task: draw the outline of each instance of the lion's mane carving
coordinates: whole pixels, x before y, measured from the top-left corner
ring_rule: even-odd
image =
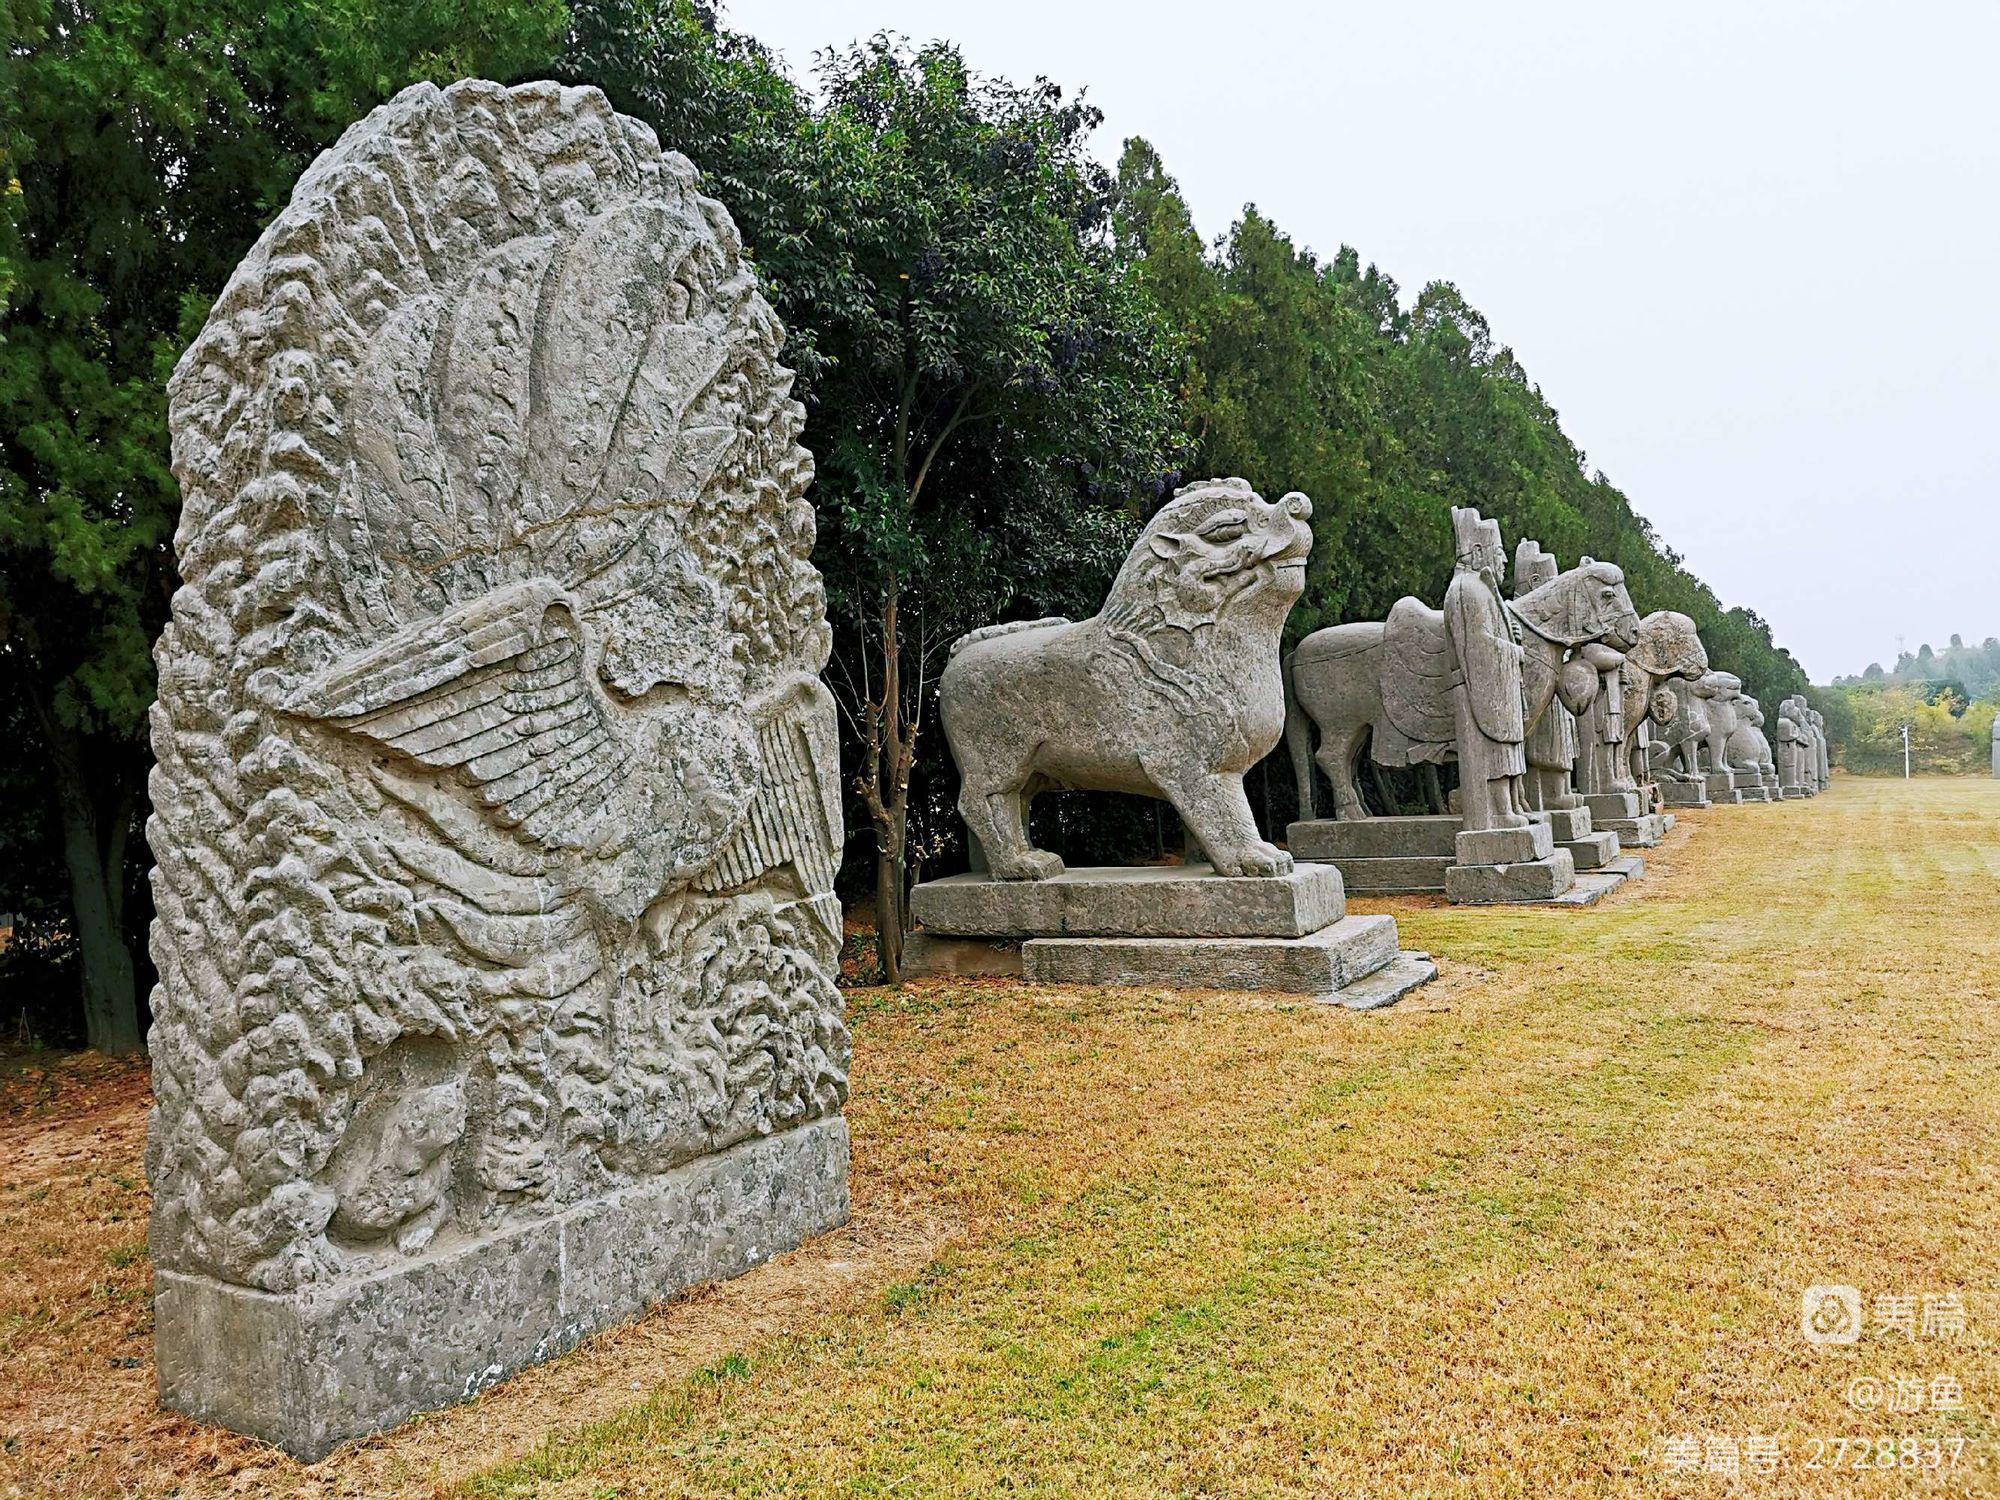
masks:
[[[173,617],[159,644],[153,794],[156,1109],[149,1140],[157,1264],[275,1289],[393,1258],[440,1236],[477,1233],[842,1105],[848,1044],[831,975],[840,927],[830,884],[841,837],[831,702],[816,678],[829,650],[798,406],[778,356],[782,335],[722,206],[698,194],[694,169],[593,90],[475,83],[406,89],[323,154],[233,277],[169,385],[176,471],[185,496]]]
[[[1099,614],[1082,622],[1052,619],[987,627],[956,642],[939,686],[942,719],[961,778],[960,811],[995,876],[1010,879],[1048,878],[1063,868],[1057,855],[1031,848],[1027,834],[1028,803],[1042,789],[1118,790],[1171,801],[1215,868],[1225,874],[1275,874],[1290,869],[1289,856],[1259,838],[1242,789],[1242,775],[1276,745],[1284,726],[1278,646],[1285,617],[1301,592],[1310,544],[1310,501],[1300,493],[1266,502],[1239,478],[1186,486],[1151,519],[1123,565]]]

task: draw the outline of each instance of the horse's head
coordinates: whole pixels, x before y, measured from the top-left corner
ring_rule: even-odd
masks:
[[[1637,643],[1626,653],[1629,660],[1656,679],[1678,677],[1691,680],[1699,678],[1709,671],[1708,659],[1694,623],[1687,615],[1671,611],[1656,611],[1639,622]]]
[[[1628,650],[1639,640],[1640,622],[1627,592],[1621,568],[1585,558],[1579,565],[1518,599],[1513,608],[1524,623],[1542,637],[1572,647],[1602,640],[1620,650]]]

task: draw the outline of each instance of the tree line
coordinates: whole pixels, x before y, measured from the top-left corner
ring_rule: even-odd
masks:
[[[1556,411],[1455,286],[1434,282],[1411,299],[1350,247],[1321,259],[1252,206],[1216,244],[1201,238],[1166,164],[1144,140],[1127,141],[1114,173],[1094,153],[1097,111],[1044,80],[1023,86],[975,73],[953,46],[880,36],[820,54],[811,90],[699,0],[528,0],[300,7],[287,0],[169,0],[107,9],[60,0],[0,0],[0,719],[0,914],[13,913],[16,939],[0,959],[0,1016],[18,1031],[129,1051],[143,1034],[149,655],[175,583],[164,380],[232,270],[311,159],[371,107],[410,82],[472,76],[593,83],[694,161],[735,219],[784,324],[817,465],[818,547],[837,642],[828,678],[844,711],[851,837],[843,888],[874,897],[886,975],[896,977],[902,904],[913,878],[961,858],[952,772],[934,721],[934,678],[952,638],[990,620],[1092,612],[1143,518],[1184,479],[1219,473],[1314,496],[1317,546],[1293,630],[1383,614],[1402,593],[1438,598],[1451,572],[1450,506],[1470,503],[1572,563],[1585,553],[1623,566],[1640,607],[1692,615],[1713,656],[1771,705],[1805,681],[1754,611],[1724,607],[1563,432]],[[1158,807],[1053,799],[1054,847],[1070,857],[1124,858],[1171,841]],[[1286,776],[1260,785],[1267,820],[1289,816]]]

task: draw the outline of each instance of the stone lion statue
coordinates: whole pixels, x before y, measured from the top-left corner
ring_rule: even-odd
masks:
[[[1048,788],[1116,791],[1167,799],[1220,874],[1263,876],[1289,872],[1291,857],[1259,836],[1241,784],[1244,773],[1276,747],[1285,723],[1279,640],[1287,613],[1302,591],[1310,541],[1311,500],[1299,492],[1266,502],[1241,478],[1207,480],[1181,489],[1149,522],[1124,563],[1099,614],[1080,623],[1057,617],[975,630],[955,643],[940,682],[941,719],[961,777],[960,811],[992,874],[1001,879],[1045,879],[1062,872],[1061,858],[1030,844],[1027,813],[1033,796]]]

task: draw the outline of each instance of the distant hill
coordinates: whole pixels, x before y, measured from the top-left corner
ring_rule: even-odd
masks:
[[[1899,682],[1947,685],[1964,690],[1962,696],[1973,699],[2000,696],[2000,639],[1990,636],[1978,645],[1967,645],[1958,633],[1952,635],[1948,646],[1938,651],[1926,642],[1914,653],[1902,652],[1891,669],[1885,670],[1880,663],[1871,663],[1861,675],[1835,679],[1835,685],[1847,686],[1879,682]]]

